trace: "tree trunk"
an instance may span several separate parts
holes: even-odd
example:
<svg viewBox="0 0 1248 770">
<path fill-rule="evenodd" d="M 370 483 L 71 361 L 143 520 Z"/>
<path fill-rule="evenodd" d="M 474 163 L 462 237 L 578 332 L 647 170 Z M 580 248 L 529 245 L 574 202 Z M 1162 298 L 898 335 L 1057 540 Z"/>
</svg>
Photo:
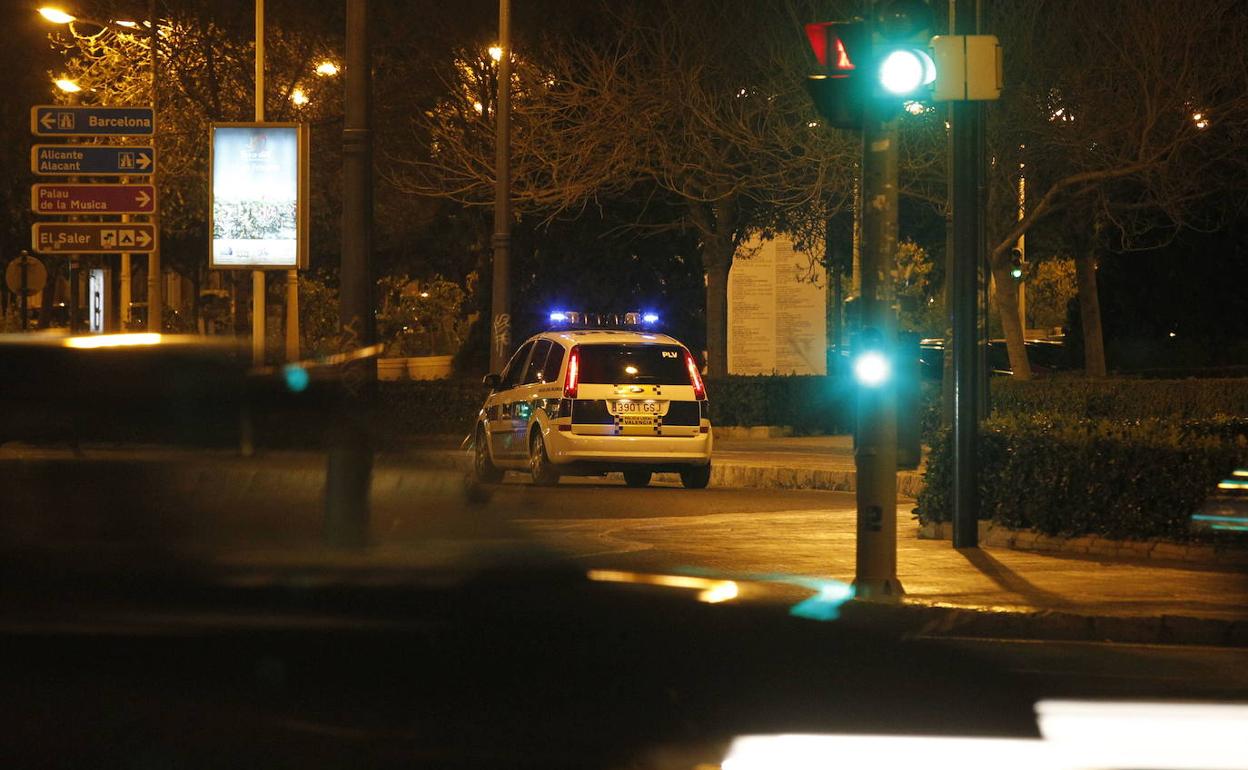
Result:
<svg viewBox="0 0 1248 770">
<path fill-rule="evenodd" d="M 703 248 L 703 259 L 706 272 L 706 317 L 707 375 L 714 378 L 723 377 L 728 374 L 727 347 L 727 284 L 732 255 L 731 251 L 725 254 L 722 247 L 708 243 Z"/>
<path fill-rule="evenodd" d="M 1097 259 L 1089 250 L 1082 250 L 1075 256 L 1076 267 L 1077 289 L 1083 333 L 1085 368 L 1086 377 L 1094 378 L 1103 378 L 1107 376 L 1107 370 L 1096 277 Z"/>
<path fill-rule="evenodd" d="M 1018 293 L 1017 281 L 1011 274 L 1011 266 L 1007 263 L 992 265 L 992 275 L 996 286 L 995 299 L 1005 335 L 1010 365 L 1015 380 L 1030 380 L 1032 376 L 1030 365 L 1026 353 L 1024 332 L 1019 314 Z"/>
</svg>

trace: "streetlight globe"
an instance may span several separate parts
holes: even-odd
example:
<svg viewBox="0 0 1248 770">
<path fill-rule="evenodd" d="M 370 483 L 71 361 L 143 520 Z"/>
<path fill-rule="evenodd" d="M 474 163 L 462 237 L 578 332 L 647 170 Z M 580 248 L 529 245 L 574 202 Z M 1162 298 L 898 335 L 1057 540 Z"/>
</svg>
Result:
<svg viewBox="0 0 1248 770">
<path fill-rule="evenodd" d="M 337 64 L 330 60 L 326 60 L 319 63 L 315 70 L 316 74 L 323 76 L 336 76 L 340 70 Z"/>
<path fill-rule="evenodd" d="M 77 93 L 81 91 L 81 87 L 73 80 L 66 78 L 60 78 L 53 81 L 57 88 L 66 93 Z"/>
<path fill-rule="evenodd" d="M 297 88 L 292 91 L 290 98 L 296 106 L 301 107 L 309 103 L 310 99 L 301 88 Z"/>
<path fill-rule="evenodd" d="M 76 17 L 56 7 L 40 7 L 38 12 L 43 18 L 52 23 L 59 24 L 68 24 L 76 21 Z"/>
<path fill-rule="evenodd" d="M 500 62 L 503 54 L 502 48 L 496 45 L 494 46 L 490 46 L 488 50 L 489 56 L 496 62 Z"/>
</svg>

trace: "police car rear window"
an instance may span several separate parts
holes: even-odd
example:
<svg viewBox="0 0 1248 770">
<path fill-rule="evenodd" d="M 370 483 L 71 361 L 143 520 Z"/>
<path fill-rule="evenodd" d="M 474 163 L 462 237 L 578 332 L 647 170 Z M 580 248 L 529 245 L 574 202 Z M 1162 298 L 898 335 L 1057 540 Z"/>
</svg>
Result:
<svg viewBox="0 0 1248 770">
<path fill-rule="evenodd" d="M 642 344 L 596 344 L 580 346 L 580 383 L 619 384 L 623 383 L 689 385 L 689 376 L 683 358 L 683 349 L 676 345 Z"/>
</svg>

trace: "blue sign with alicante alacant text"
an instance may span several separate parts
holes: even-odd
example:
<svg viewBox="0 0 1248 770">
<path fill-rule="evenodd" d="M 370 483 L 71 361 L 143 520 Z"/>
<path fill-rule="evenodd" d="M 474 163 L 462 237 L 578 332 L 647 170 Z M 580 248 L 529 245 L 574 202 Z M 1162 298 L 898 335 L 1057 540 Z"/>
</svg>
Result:
<svg viewBox="0 0 1248 770">
<path fill-rule="evenodd" d="M 142 176 L 153 174 L 155 169 L 155 149 L 149 146 L 71 145 L 35 144 L 31 152 L 31 172 L 43 176 L 81 175 Z"/>
</svg>

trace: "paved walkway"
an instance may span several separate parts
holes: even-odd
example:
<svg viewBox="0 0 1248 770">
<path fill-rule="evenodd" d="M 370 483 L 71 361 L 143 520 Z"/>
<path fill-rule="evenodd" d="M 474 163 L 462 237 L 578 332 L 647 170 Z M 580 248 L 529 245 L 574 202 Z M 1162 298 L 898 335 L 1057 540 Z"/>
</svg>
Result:
<svg viewBox="0 0 1248 770">
<path fill-rule="evenodd" d="M 1232 567 L 1019 551 L 991 547 L 958 551 L 947 541 L 919 540 L 909 504 L 899 504 L 897 528 L 898 575 L 906 590 L 907 624 L 919 617 L 928 631 L 1018 637 L 1248 645 L 1248 574 Z M 626 496 L 630 511 L 595 513 L 593 505 L 578 505 L 575 518 L 557 513 L 578 492 L 568 488 L 538 489 L 521 482 L 507 484 L 471 518 L 519 527 L 547 546 L 585 565 L 666 572 L 682 569 L 709 571 L 744 578 L 765 576 L 775 595 L 797 601 L 810 595 L 811 579 L 851 581 L 855 566 L 855 515 L 851 496 L 824 492 L 792 493 L 794 507 L 755 513 L 747 504 L 713 513 L 672 516 L 662 510 L 663 495 L 695 496 L 703 493 L 678 489 L 630 490 L 620 485 L 570 480 L 566 486 L 593 486 L 596 500 L 607 494 Z M 229 489 L 232 509 L 257 511 L 278 501 L 319 521 L 319 497 L 323 492 L 324 458 L 316 453 L 262 453 L 253 458 L 198 457 L 155 450 L 124 451 L 86 449 L 76 458 L 169 462 L 169 483 L 188 499 L 210 499 Z M 460 477 L 393 454 L 379 462 L 374 478 L 375 525 L 424 520 L 433 506 L 462 514 L 466 502 Z M 769 453 L 782 458 L 804 444 L 826 446 L 829 458 L 844 457 L 835 438 L 771 440 Z M 366 561 L 404 547 L 379 529 L 377 554 L 360 554 Z M 536 516 L 516 504 L 515 495 L 540 497 L 538 508 L 553 512 Z M 4 460 L 48 458 L 44 452 L 4 452 Z M 726 444 L 725 452 L 750 452 L 747 447 Z M 646 503 L 646 516 L 632 513 L 637 503 Z"/>
</svg>

